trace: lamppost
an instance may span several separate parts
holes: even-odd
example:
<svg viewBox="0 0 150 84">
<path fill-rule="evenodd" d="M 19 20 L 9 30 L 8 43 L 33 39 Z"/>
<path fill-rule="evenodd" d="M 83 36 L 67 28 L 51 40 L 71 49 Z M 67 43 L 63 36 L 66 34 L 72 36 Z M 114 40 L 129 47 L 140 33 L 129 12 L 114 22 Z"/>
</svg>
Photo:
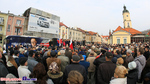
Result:
<svg viewBox="0 0 150 84">
<path fill-rule="evenodd" d="M 43 30 L 41 30 L 41 38 L 43 35 Z"/>
</svg>

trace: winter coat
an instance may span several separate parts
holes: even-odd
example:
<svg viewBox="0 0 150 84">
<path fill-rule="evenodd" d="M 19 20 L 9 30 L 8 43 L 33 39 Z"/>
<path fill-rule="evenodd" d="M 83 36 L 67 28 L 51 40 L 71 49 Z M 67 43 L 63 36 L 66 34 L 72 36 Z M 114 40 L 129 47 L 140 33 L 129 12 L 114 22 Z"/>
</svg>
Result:
<svg viewBox="0 0 150 84">
<path fill-rule="evenodd" d="M 150 55 L 149 51 L 145 51 L 143 55 L 145 56 L 146 60 L 148 60 L 148 59 L 150 56 Z"/>
<path fill-rule="evenodd" d="M 86 71 L 84 67 L 85 66 L 83 66 L 78 63 L 73 63 L 67 66 L 66 67 L 65 69 L 63 79 L 64 77 L 63 82 L 63 84 L 67 84 L 67 80 L 69 72 L 73 70 L 76 70 L 81 73 L 84 79 L 83 84 L 87 84 L 87 78 Z"/>
<path fill-rule="evenodd" d="M 83 66 L 84 66 L 85 69 L 87 74 L 88 74 L 88 68 L 90 65 L 90 63 L 84 60 L 82 60 L 78 63 Z"/>
<path fill-rule="evenodd" d="M 1 77 L 5 78 L 9 72 L 8 71 L 6 67 L 0 58 L 0 79 Z M 0 81 L 0 84 L 5 84 L 5 82 L 4 81 Z"/>
<path fill-rule="evenodd" d="M 13 59 L 14 57 L 16 64 L 17 62 L 17 66 L 21 65 L 19 63 L 19 57 L 14 55 L 13 54 Z"/>
<path fill-rule="evenodd" d="M 69 51 L 65 51 L 65 57 L 66 55 L 69 59 L 69 60 L 71 64 L 72 55 L 73 54 Z"/>
<path fill-rule="evenodd" d="M 111 79 L 110 84 L 127 84 L 127 78 L 116 78 L 112 80 Z"/>
<path fill-rule="evenodd" d="M 23 54 L 19 53 L 19 58 L 24 57 L 25 57 Z"/>
<path fill-rule="evenodd" d="M 97 76 L 97 77 L 99 84 L 108 84 L 110 81 L 112 76 L 113 78 L 114 74 L 114 73 L 116 66 L 114 63 L 110 61 L 105 61 L 107 62 L 100 64 L 102 65 L 99 65 Z"/>
<path fill-rule="evenodd" d="M 139 56 L 134 59 L 135 63 L 136 62 L 138 73 L 138 79 L 142 78 L 141 77 L 141 73 L 143 69 L 145 66 L 146 62 L 146 58 L 142 55 Z"/>
<path fill-rule="evenodd" d="M 34 65 L 35 67 L 38 62 L 33 58 L 29 56 L 27 61 L 28 63 L 28 68 L 32 73 L 33 71 Z"/>
<path fill-rule="evenodd" d="M 125 67 L 128 68 L 128 63 L 134 60 L 134 58 L 131 54 L 130 56 L 126 56 L 125 61 Z"/>
<path fill-rule="evenodd" d="M 127 84 L 136 84 L 136 83 L 138 80 L 138 70 L 137 69 L 133 69 L 133 70 L 128 71 L 127 78 Z"/>
<path fill-rule="evenodd" d="M 66 56 L 58 56 L 57 58 L 61 60 L 61 71 L 64 72 L 66 66 L 70 64 L 69 58 Z"/>
<path fill-rule="evenodd" d="M 18 78 L 19 76 L 18 77 L 18 72 L 15 66 L 9 61 L 7 62 L 7 66 L 9 73 L 11 73 L 16 77 Z"/>
<path fill-rule="evenodd" d="M 93 63 L 95 59 L 95 57 L 93 56 L 89 56 L 86 61 L 90 63 L 90 65 L 88 69 L 88 72 L 95 72 L 95 67 L 96 67 Z"/>
<path fill-rule="evenodd" d="M 28 78 L 30 77 L 28 76 L 32 73 L 28 70 L 28 67 L 26 66 L 21 66 L 21 64 L 18 68 L 18 72 L 19 78 L 21 78 L 25 76 Z"/>
</svg>

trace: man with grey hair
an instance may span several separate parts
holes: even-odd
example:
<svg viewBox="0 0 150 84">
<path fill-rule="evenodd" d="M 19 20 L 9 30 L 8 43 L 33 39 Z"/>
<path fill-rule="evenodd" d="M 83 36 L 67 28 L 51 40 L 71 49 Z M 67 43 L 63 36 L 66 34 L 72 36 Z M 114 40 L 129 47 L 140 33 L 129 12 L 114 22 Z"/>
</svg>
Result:
<svg viewBox="0 0 150 84">
<path fill-rule="evenodd" d="M 132 55 L 132 50 L 131 49 L 127 49 L 126 54 L 126 56 L 125 63 L 124 63 L 126 68 L 128 68 L 128 63 L 134 60 L 133 56 Z"/>
<path fill-rule="evenodd" d="M 56 57 L 59 58 L 61 61 L 61 71 L 64 72 L 65 68 L 70 62 L 68 57 L 66 56 L 65 55 L 65 50 L 60 50 L 59 53 L 60 51 L 60 56 Z"/>
</svg>

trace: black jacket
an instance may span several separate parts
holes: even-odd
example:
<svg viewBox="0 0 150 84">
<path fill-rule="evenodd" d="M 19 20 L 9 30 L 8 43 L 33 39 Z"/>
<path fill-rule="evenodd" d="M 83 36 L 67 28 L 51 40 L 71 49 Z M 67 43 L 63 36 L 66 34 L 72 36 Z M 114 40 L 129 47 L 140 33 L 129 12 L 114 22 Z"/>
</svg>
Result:
<svg viewBox="0 0 150 84">
<path fill-rule="evenodd" d="M 149 55 L 149 51 L 145 51 L 143 55 L 145 56 L 146 60 L 148 60 L 150 53 Z"/>
<path fill-rule="evenodd" d="M 63 82 L 63 84 L 67 84 L 67 80 L 69 72 L 73 70 L 76 70 L 81 73 L 84 79 L 83 84 L 87 84 L 87 78 L 86 71 L 84 67 L 85 66 L 83 66 L 78 63 L 73 63 L 67 66 L 66 67 L 65 69 L 63 79 L 64 77 Z"/>
<path fill-rule="evenodd" d="M 100 64 L 102 65 L 99 65 L 97 76 L 99 84 L 109 84 L 109 83 L 111 79 L 114 75 L 114 73 L 116 66 L 113 62 L 109 61 L 105 61 L 107 62 Z"/>
<path fill-rule="evenodd" d="M 14 67 L 16 66 L 10 66 L 12 67 L 8 67 L 8 72 L 11 73 L 18 78 L 19 76 L 18 77 L 18 72 L 16 68 Z"/>
<path fill-rule="evenodd" d="M 138 73 L 137 69 L 133 69 L 133 70 L 128 71 L 127 80 L 127 84 L 136 84 L 136 83 L 138 80 Z"/>
</svg>

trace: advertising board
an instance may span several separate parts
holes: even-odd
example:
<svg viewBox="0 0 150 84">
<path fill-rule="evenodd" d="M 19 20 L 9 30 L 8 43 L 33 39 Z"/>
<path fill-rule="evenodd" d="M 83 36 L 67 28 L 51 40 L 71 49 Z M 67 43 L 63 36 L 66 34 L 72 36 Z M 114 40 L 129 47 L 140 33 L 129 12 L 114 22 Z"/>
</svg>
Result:
<svg viewBox="0 0 150 84">
<path fill-rule="evenodd" d="M 41 16 L 33 14 L 30 14 L 28 24 L 28 31 L 42 32 L 46 33 L 59 34 L 59 21 L 48 18 Z"/>
</svg>

